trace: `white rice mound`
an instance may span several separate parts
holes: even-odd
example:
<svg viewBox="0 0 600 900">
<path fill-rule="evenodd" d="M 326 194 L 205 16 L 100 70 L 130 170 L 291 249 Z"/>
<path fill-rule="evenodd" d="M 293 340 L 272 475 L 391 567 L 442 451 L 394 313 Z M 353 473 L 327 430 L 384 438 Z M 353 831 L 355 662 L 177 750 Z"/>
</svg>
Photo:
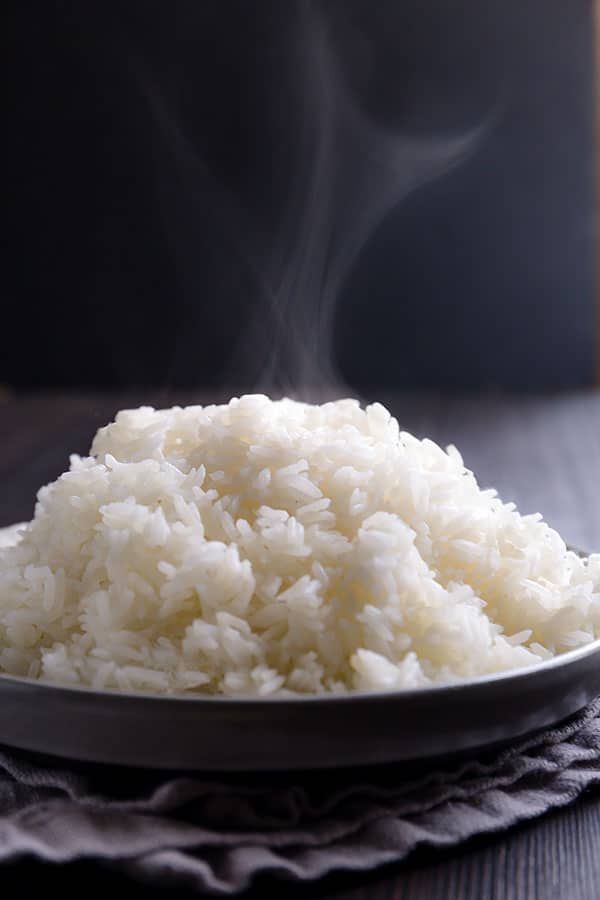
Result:
<svg viewBox="0 0 600 900">
<path fill-rule="evenodd" d="M 244 695 L 414 689 L 533 664 L 594 640 L 600 631 L 600 554 L 581 560 L 538 515 L 522 516 L 490 490 L 481 490 L 457 451 L 400 432 L 397 421 L 378 403 L 363 409 L 355 399 L 314 405 L 251 395 L 220 406 L 125 410 L 95 436 L 89 458 L 71 457 L 69 471 L 40 491 L 33 521 L 7 536 L 0 547 L 0 672 L 104 689 Z"/>
</svg>

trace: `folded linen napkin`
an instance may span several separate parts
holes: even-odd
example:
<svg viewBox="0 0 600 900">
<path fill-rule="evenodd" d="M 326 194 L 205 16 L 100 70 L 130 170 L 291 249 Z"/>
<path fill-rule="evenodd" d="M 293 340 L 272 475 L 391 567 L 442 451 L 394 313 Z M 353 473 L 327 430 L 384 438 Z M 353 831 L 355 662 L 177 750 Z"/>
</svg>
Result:
<svg viewBox="0 0 600 900">
<path fill-rule="evenodd" d="M 243 890 L 259 872 L 272 871 L 303 880 L 315 879 L 333 870 L 365 870 L 405 858 L 417 845 L 453 846 L 476 834 L 497 831 L 570 802 L 591 784 L 600 782 L 600 698 L 585 711 L 555 729 L 534 736 L 510 748 L 484 754 L 475 759 L 438 763 L 435 768 L 400 765 L 363 770 L 222 777 L 152 772 L 110 767 L 70 764 L 9 750 L 0 750 L 0 863 L 27 855 L 62 863 L 91 858 L 141 879 L 226 894 Z"/>
</svg>

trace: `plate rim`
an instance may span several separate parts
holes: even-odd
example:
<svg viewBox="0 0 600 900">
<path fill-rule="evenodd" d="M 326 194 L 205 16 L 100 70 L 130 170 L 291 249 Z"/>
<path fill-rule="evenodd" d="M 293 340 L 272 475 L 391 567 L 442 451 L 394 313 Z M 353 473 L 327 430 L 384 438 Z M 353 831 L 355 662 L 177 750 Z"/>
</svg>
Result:
<svg viewBox="0 0 600 900">
<path fill-rule="evenodd" d="M 427 687 L 384 691 L 358 691 L 293 694 L 277 693 L 265 696 L 250 695 L 196 694 L 178 692 L 164 693 L 110 689 L 101 690 L 81 684 L 75 685 L 0 673 L 0 687 L 31 688 L 50 693 L 57 693 L 66 698 L 86 697 L 95 702 L 109 699 L 115 702 L 129 702 L 140 701 L 164 703 L 178 703 L 202 705 L 258 707 L 265 708 L 275 705 L 334 705 L 355 702 L 414 700 L 420 698 L 447 696 L 486 686 L 515 682 L 574 664 L 600 652 L 600 637 L 593 641 L 532 665 L 519 667 Z"/>
</svg>

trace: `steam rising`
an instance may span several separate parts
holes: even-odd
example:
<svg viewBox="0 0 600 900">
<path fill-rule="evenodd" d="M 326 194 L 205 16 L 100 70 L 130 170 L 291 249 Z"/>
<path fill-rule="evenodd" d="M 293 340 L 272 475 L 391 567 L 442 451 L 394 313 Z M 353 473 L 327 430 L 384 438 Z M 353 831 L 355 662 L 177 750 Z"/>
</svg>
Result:
<svg viewBox="0 0 600 900">
<path fill-rule="evenodd" d="M 295 108 L 296 156 L 280 223 L 275 234 L 261 233 L 260 228 L 205 163 L 201 153 L 188 138 L 146 72 L 138 71 L 139 81 L 156 120 L 173 153 L 191 212 L 195 204 L 210 205 L 215 217 L 215 229 L 223 241 L 223 265 L 240 266 L 260 285 L 260 302 L 255 304 L 252 319 L 235 349 L 231 368 L 245 377 L 238 389 L 308 398 L 320 393 L 348 392 L 335 365 L 333 350 L 336 306 L 342 287 L 363 247 L 388 214 L 413 190 L 460 164 L 473 151 L 489 128 L 489 121 L 465 133 L 448 136 L 417 136 L 386 131 L 367 116 L 350 90 L 335 45 L 331 27 L 312 2 L 302 2 L 298 9 L 296 46 L 302 49 L 297 74 L 300 86 L 301 108 Z M 194 216 L 183 212 L 180 205 L 177 226 L 169 230 L 178 269 L 188 291 L 203 291 L 196 274 Z"/>
</svg>

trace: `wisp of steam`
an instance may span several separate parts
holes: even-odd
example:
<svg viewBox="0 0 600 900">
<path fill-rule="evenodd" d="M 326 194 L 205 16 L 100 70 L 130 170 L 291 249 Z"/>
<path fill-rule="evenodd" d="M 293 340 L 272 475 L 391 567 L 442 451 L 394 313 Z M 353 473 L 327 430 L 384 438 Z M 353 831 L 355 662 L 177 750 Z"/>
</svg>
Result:
<svg viewBox="0 0 600 900">
<path fill-rule="evenodd" d="M 252 317 L 233 352 L 231 367 L 244 382 L 235 389 L 308 399 L 349 392 L 334 362 L 334 333 L 336 308 L 342 287 L 362 249 L 388 214 L 418 187 L 456 167 L 470 155 L 489 131 L 491 118 L 459 134 L 418 136 L 384 129 L 365 114 L 344 77 L 332 25 L 312 1 L 299 2 L 294 23 L 301 102 L 296 121 L 295 159 L 281 222 L 275 234 L 265 234 L 205 163 L 201 150 L 185 134 L 158 87 L 140 65 L 136 71 L 140 85 L 179 168 L 181 181 L 192 200 L 211 205 L 216 229 L 226 242 L 230 258 L 246 268 L 260 285 L 260 298 L 254 307 Z M 189 225 L 184 234 L 180 223 L 173 240 L 173 250 L 183 279 L 193 256 L 195 235 Z"/>
</svg>

